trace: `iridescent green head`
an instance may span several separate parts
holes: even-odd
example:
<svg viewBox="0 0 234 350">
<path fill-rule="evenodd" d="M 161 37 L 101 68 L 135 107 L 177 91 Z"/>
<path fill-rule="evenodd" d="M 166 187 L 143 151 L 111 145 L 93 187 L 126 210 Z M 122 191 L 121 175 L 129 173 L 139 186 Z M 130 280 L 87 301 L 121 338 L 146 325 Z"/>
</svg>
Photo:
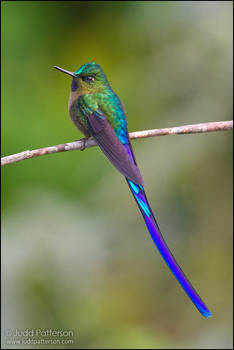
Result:
<svg viewBox="0 0 234 350">
<path fill-rule="evenodd" d="M 72 92 L 79 94 L 79 95 L 89 93 L 105 92 L 108 89 L 110 89 L 110 86 L 106 77 L 100 65 L 93 62 L 91 63 L 87 63 L 80 67 L 77 71 L 73 72 L 68 71 L 59 67 L 55 66 L 53 67 L 73 77 L 71 88 Z"/>
</svg>

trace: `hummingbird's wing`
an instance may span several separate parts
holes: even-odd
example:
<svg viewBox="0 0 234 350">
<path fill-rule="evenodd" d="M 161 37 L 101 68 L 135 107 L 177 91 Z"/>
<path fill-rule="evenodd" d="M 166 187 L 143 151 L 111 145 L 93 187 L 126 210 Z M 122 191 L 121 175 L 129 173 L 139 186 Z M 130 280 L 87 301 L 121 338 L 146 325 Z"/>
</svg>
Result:
<svg viewBox="0 0 234 350">
<path fill-rule="evenodd" d="M 88 116 L 88 130 L 103 152 L 114 166 L 126 177 L 135 183 L 143 186 L 143 180 L 138 167 L 131 160 L 126 149 L 116 135 L 113 129 L 104 114 L 99 110 L 94 112 Z"/>
</svg>

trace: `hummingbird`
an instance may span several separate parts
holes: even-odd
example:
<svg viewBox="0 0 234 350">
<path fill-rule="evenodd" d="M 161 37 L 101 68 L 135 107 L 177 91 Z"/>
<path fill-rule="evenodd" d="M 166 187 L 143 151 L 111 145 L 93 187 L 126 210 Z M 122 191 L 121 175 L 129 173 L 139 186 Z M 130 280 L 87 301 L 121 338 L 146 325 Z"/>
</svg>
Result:
<svg viewBox="0 0 234 350">
<path fill-rule="evenodd" d="M 123 105 L 117 95 L 112 89 L 108 80 L 100 65 L 93 62 L 82 65 L 77 71 L 72 72 L 56 66 L 53 67 L 72 77 L 71 89 L 68 104 L 68 108 L 71 119 L 77 128 L 88 138 L 92 137 L 105 155 L 113 165 L 126 179 L 127 183 L 138 206 L 149 232 L 162 257 L 175 277 L 201 314 L 208 319 L 211 316 L 211 312 L 202 300 L 185 275 L 173 256 L 164 239 L 158 225 L 145 193 L 143 180 L 130 141 L 128 133 L 128 127 L 126 115 Z"/>
</svg>

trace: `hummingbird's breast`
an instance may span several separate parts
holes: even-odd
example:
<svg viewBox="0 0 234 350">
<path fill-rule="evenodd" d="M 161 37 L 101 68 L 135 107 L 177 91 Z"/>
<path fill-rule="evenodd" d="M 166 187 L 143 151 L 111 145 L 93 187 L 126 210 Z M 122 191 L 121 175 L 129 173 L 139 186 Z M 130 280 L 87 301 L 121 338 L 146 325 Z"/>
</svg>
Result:
<svg viewBox="0 0 234 350">
<path fill-rule="evenodd" d="M 91 136 L 90 135 L 89 130 L 88 132 L 87 121 L 85 117 L 84 117 L 78 107 L 78 99 L 80 95 L 71 91 L 68 104 L 68 109 L 70 117 L 73 122 L 78 129 L 87 137 Z"/>
</svg>

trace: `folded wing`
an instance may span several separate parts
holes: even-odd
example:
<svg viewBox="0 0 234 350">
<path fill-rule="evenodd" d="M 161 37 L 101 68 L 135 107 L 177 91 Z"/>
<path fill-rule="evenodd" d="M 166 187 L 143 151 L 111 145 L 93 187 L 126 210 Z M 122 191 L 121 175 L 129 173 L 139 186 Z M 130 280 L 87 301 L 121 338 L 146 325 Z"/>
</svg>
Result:
<svg viewBox="0 0 234 350">
<path fill-rule="evenodd" d="M 102 112 L 98 110 L 92 113 L 88 118 L 88 128 L 90 133 L 99 146 L 103 152 L 114 166 L 126 177 L 130 180 L 139 185 L 143 185 L 143 180 L 138 167 L 132 161 L 129 157 L 128 153 L 123 145 L 116 135 L 113 129 L 108 121 Z"/>
</svg>

